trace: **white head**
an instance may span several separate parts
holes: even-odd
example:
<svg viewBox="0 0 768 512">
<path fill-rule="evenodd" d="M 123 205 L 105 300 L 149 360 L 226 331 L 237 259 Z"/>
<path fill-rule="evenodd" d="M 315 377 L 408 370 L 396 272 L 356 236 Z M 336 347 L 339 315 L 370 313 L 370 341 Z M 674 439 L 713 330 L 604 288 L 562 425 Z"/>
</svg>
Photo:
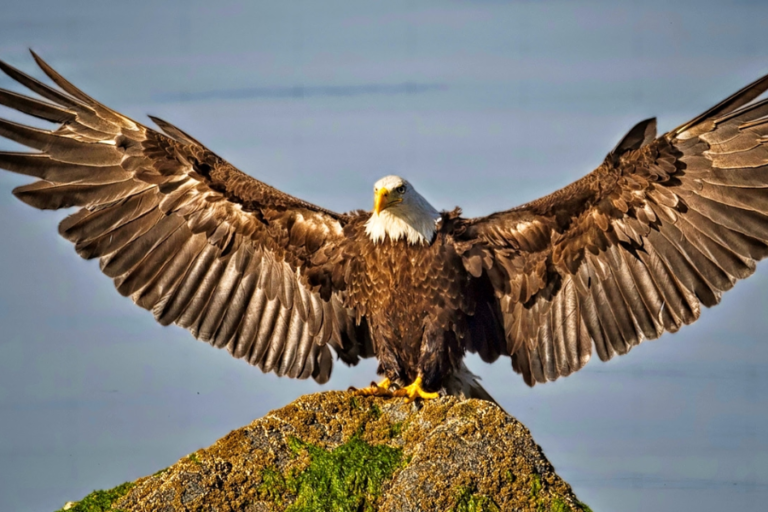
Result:
<svg viewBox="0 0 768 512">
<path fill-rule="evenodd" d="M 374 208 L 370 218 L 366 224 L 366 232 L 374 243 L 383 242 L 387 236 L 394 242 L 404 237 L 410 244 L 422 243 L 430 243 L 435 232 L 437 222 L 440 218 L 438 211 L 427 202 L 413 187 L 408 181 L 398 176 L 391 175 L 378 180 L 374 186 Z"/>
</svg>

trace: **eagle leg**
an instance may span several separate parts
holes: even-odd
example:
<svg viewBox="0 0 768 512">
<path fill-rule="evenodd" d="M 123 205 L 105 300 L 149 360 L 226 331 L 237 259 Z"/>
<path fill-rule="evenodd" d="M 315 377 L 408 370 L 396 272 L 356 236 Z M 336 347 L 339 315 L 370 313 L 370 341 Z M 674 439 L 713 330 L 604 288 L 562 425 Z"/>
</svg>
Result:
<svg viewBox="0 0 768 512">
<path fill-rule="evenodd" d="M 350 388 L 350 390 L 355 392 L 357 395 L 366 396 L 383 396 L 390 397 L 394 396 L 392 391 L 390 391 L 391 382 L 389 378 L 386 378 L 379 383 L 372 382 L 370 386 L 362 389 Z"/>
<path fill-rule="evenodd" d="M 421 385 L 422 383 L 422 379 L 421 375 L 418 375 L 413 383 L 397 390 L 391 394 L 396 397 L 401 396 L 406 398 L 407 403 L 413 402 L 417 397 L 425 400 L 438 398 L 439 394 L 436 392 L 428 392 L 423 389 Z"/>
</svg>

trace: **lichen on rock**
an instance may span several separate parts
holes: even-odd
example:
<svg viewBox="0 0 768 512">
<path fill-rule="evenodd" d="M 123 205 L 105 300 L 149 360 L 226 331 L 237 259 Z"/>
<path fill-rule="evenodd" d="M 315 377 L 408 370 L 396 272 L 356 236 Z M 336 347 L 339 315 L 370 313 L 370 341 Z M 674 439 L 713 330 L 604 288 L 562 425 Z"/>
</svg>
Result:
<svg viewBox="0 0 768 512">
<path fill-rule="evenodd" d="M 409 405 L 398 399 L 356 396 L 348 392 L 330 392 L 308 395 L 225 436 L 209 448 L 198 450 L 165 470 L 140 479 L 106 510 L 145 511 L 269 511 L 306 512 L 319 510 L 400 512 L 437 510 L 459 512 L 533 511 L 576 512 L 589 509 L 578 501 L 568 484 L 559 478 L 525 427 L 492 403 L 448 397 Z"/>
</svg>

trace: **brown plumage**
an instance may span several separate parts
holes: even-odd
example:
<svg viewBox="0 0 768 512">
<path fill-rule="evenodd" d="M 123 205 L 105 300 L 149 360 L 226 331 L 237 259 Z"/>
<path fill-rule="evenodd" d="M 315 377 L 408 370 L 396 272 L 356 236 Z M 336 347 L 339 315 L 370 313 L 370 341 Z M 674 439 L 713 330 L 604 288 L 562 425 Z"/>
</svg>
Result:
<svg viewBox="0 0 768 512">
<path fill-rule="evenodd" d="M 421 377 L 425 389 L 488 397 L 462 363 L 467 350 L 489 362 L 507 355 L 529 385 L 553 380 L 583 368 L 594 348 L 602 361 L 628 352 L 633 346 L 697 320 L 701 305 L 713 307 L 736 280 L 749 276 L 768 249 L 768 101 L 754 102 L 768 87 L 766 76 L 684 125 L 657 138 L 653 118 L 632 128 L 595 171 L 561 190 L 526 205 L 474 219 L 462 218 L 459 210 L 437 214 L 404 180 L 394 177 L 398 192 L 377 184 L 375 212 L 334 213 L 281 192 L 235 169 L 186 133 L 163 120 L 152 118 L 164 133 L 148 128 L 98 103 L 65 80 L 35 55 L 38 65 L 60 87 L 58 91 L 1 62 L 0 69 L 45 100 L 0 90 L 0 104 L 59 125 L 53 132 L 0 120 L 0 135 L 38 151 L 30 153 L 0 152 L 0 168 L 39 179 L 13 192 L 21 200 L 40 209 L 80 208 L 60 224 L 59 231 L 83 258 L 100 258 L 101 270 L 114 281 L 118 291 L 152 313 L 161 324 L 178 323 L 197 337 L 271 373 L 326 382 L 330 375 L 334 351 L 347 365 L 375 355 L 380 373 L 402 385 Z"/>
</svg>

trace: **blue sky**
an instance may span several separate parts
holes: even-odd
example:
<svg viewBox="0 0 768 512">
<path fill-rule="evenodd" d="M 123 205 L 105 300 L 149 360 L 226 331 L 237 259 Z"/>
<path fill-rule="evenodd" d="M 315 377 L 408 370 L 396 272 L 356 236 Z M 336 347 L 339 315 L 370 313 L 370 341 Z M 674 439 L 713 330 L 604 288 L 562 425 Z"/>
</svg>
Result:
<svg viewBox="0 0 768 512">
<path fill-rule="evenodd" d="M 4 7 L 0 27 L 0 58 L 37 76 L 26 48 L 33 48 L 78 86 L 110 106 L 143 122 L 150 113 L 175 123 L 245 171 L 285 191 L 337 211 L 371 207 L 371 185 L 385 174 L 403 174 L 439 209 L 461 205 L 468 216 L 482 215 L 539 197 L 588 173 L 635 122 L 657 114 L 661 132 L 684 122 L 768 71 L 768 8 L 757 2 L 625 2 L 289 2 L 141 2 L 123 3 L 38 1 Z M 9 190 L 29 180 L 3 173 L 0 181 L 0 510 L 52 510 L 97 488 L 106 488 L 153 472 L 305 393 L 365 384 L 375 376 L 373 360 L 351 369 L 338 365 L 328 386 L 275 378 L 196 341 L 182 329 L 159 327 L 151 316 L 117 294 L 94 262 L 83 262 L 55 231 L 64 212 L 36 212 L 15 200 Z M 768 500 L 768 356 L 767 329 L 768 268 L 761 263 L 755 276 L 739 284 L 694 325 L 636 348 L 629 355 L 604 364 L 596 360 L 574 376 L 529 390 L 504 360 L 488 366 L 473 358 L 469 364 L 505 409 L 525 423 L 562 476 L 595 511 L 754 510 Z M 0 87 L 18 90 L 10 80 L 0 76 Z M 0 116 L 21 119 L 4 108 Z M 19 149 L 3 140 L 0 149 Z"/>
</svg>

